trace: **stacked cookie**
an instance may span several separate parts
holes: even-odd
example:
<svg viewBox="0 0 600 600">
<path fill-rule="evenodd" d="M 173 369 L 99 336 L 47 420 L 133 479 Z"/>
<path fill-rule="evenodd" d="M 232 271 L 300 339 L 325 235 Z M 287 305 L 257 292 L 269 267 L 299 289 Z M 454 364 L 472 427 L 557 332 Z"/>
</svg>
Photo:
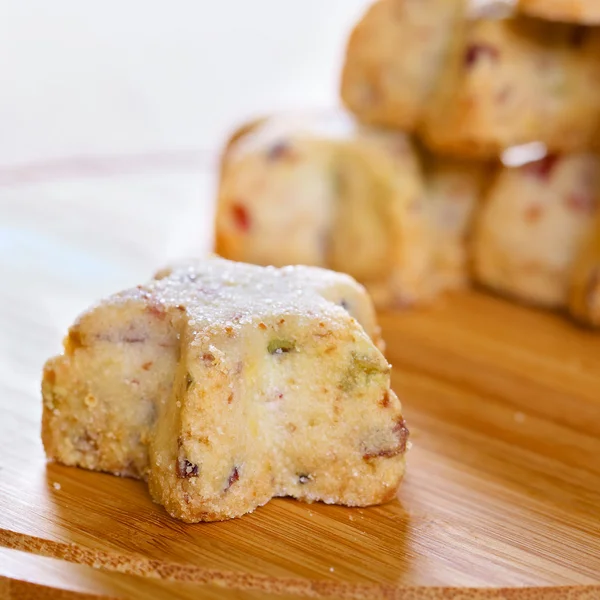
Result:
<svg viewBox="0 0 600 600">
<path fill-rule="evenodd" d="M 484 159 L 496 163 L 474 216 L 469 247 L 473 277 L 485 286 L 522 301 L 555 308 L 567 307 L 571 287 L 575 287 L 573 269 L 587 237 L 591 237 L 600 187 L 600 161 L 593 152 L 600 128 L 600 27 L 600 4 L 591 0 L 522 0 L 513 11 L 490 11 L 500 5 L 479 3 L 480 13 L 473 18 L 472 7 L 455 0 L 429 0 L 422 2 L 380 0 L 369 9 L 351 36 L 342 79 L 342 96 L 346 105 L 364 122 L 407 129 L 419 136 L 431 152 L 464 158 L 471 166 Z M 414 48 L 409 62 L 401 62 L 397 57 L 404 41 Z M 419 86 L 414 78 L 415 63 L 421 65 Z M 410 93 L 414 104 L 406 111 L 405 95 Z M 576 316 L 587 320 L 580 301 Z M 368 40 L 373 36 L 379 39 L 374 47 Z"/>
<path fill-rule="evenodd" d="M 520 10 L 524 13 L 546 19 L 592 25 L 596 25 L 600 24 L 600 4 L 595 0 L 520 0 L 519 5 Z"/>
<path fill-rule="evenodd" d="M 566 308 L 569 297 L 578 297 L 574 315 L 592 322 L 575 291 L 574 266 L 593 232 L 600 189 L 600 160 L 594 153 L 600 133 L 600 26 L 600 12 L 596 0 L 570 0 L 480 3 L 477 11 L 464 0 L 379 0 L 369 8 L 350 36 L 341 79 L 341 97 L 353 116 L 340 112 L 269 117 L 245 126 L 233 135 L 223 156 L 216 233 L 218 254 L 238 260 L 280 266 L 297 263 L 324 266 L 352 274 L 369 289 L 378 307 L 405 306 L 430 301 L 444 291 L 459 288 L 473 280 L 517 300 L 548 307 Z"/>
<path fill-rule="evenodd" d="M 485 166 L 425 155 L 405 133 L 360 125 L 343 112 L 273 117 L 255 123 L 234 134 L 223 156 L 217 218 L 216 249 L 219 254 L 235 260 L 279 266 L 298 263 L 331 268 L 351 274 L 365 285 L 379 307 L 415 304 L 429 300 L 442 290 L 462 287 L 468 279 L 465 240 L 477 198 L 483 187 Z"/>
<path fill-rule="evenodd" d="M 551 152 L 572 152 L 588 149 L 593 143 L 600 119 L 600 66 L 597 59 L 600 51 L 600 29 L 572 24 L 551 22 L 520 15 L 497 18 L 470 17 L 470 7 L 463 0 L 379 0 L 367 12 L 350 37 L 340 90 L 344 103 L 362 122 L 420 133 L 429 148 L 435 151 L 474 158 L 496 158 L 508 147 L 535 141 L 544 143 Z M 552 2 L 523 2 L 524 8 L 541 11 L 542 4 L 550 10 Z M 588 0 L 591 14 L 596 2 Z M 576 3 L 565 0 L 564 5 Z"/>
</svg>

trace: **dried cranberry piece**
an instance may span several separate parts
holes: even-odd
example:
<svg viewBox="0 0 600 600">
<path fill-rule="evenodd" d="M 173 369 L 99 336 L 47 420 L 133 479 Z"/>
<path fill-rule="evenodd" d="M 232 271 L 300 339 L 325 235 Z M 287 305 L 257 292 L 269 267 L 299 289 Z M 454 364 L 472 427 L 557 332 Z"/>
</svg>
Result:
<svg viewBox="0 0 600 600">
<path fill-rule="evenodd" d="M 529 163 L 523 167 L 524 172 L 528 175 L 533 176 L 545 181 L 549 179 L 555 167 L 559 160 L 558 156 L 553 154 L 549 154 L 541 160 Z"/>
<path fill-rule="evenodd" d="M 400 419 L 396 424 L 393 429 L 394 434 L 398 437 L 399 445 L 398 445 L 400 454 L 406 452 L 406 447 L 409 435 L 409 430 L 404 419 Z"/>
<path fill-rule="evenodd" d="M 233 470 L 229 476 L 227 485 L 226 489 L 229 489 L 233 484 L 239 480 L 239 471 L 237 466 L 234 466 Z"/>
<path fill-rule="evenodd" d="M 176 465 L 176 473 L 178 478 L 186 478 L 197 477 L 199 474 L 199 469 L 198 465 L 192 463 L 188 460 L 184 458 L 178 458 Z"/>
<path fill-rule="evenodd" d="M 470 68 L 474 66 L 482 57 L 487 57 L 493 61 L 497 61 L 500 55 L 499 50 L 491 45 L 479 43 L 475 43 L 468 46 L 465 52 L 464 61 L 466 66 Z"/>
<path fill-rule="evenodd" d="M 293 149 L 290 144 L 284 141 L 280 141 L 275 144 L 268 150 L 267 154 L 268 160 L 275 161 L 283 159 L 293 159 L 295 156 Z"/>
<path fill-rule="evenodd" d="M 384 449 L 376 451 L 370 451 L 363 454 L 363 459 L 368 460 L 373 458 L 382 457 L 387 458 L 395 456 L 401 452 L 398 448 L 394 447 L 395 448 Z"/>
<path fill-rule="evenodd" d="M 565 199 L 565 203 L 568 208 L 574 212 L 592 215 L 596 212 L 597 206 L 597 201 L 594 195 L 583 193 L 571 193 Z"/>
<path fill-rule="evenodd" d="M 239 203 L 234 203 L 231 208 L 233 220 L 236 225 L 240 230 L 244 231 L 248 231 L 250 227 L 250 217 L 248 211 L 246 207 Z"/>
</svg>

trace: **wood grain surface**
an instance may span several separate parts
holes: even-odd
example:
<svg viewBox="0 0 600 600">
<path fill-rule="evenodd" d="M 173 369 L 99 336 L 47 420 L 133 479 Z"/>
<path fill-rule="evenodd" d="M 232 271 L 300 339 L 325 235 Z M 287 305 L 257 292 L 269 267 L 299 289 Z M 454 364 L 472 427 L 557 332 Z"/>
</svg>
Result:
<svg viewBox="0 0 600 600">
<path fill-rule="evenodd" d="M 63 259 L 45 261 L 42 249 L 37 261 L 27 262 L 27 246 L 4 247 L 9 260 L 0 263 L 0 352 L 0 598 L 148 598 L 161 597 L 254 598 L 271 597 L 515 599 L 600 598 L 600 336 L 575 326 L 557 314 L 533 311 L 475 291 L 457 295 L 428 310 L 381 315 L 395 389 L 402 399 L 414 442 L 408 458 L 408 473 L 396 500 L 382 507 L 355 509 L 279 499 L 243 518 L 221 523 L 187 525 L 171 518 L 149 499 L 144 483 L 46 463 L 39 438 L 40 370 L 44 358 L 57 350 L 65 327 L 94 297 L 145 278 L 157 264 L 156 254 L 161 253 L 160 222 L 167 222 L 196 198 L 194 193 L 174 199 L 164 192 L 167 182 L 161 178 L 157 197 L 146 201 L 157 213 L 129 220 L 131 207 L 117 199 L 95 204 L 94 222 L 115 218 L 110 237 L 93 239 L 93 227 L 75 243 L 64 231 L 43 243 L 27 229 L 24 205 L 13 209 L 13 231 L 29 231 L 24 240 Z M 44 198 L 44 188 L 21 189 L 22 198 Z M 131 180 L 103 184 L 126 190 L 138 184 Z M 114 249 L 136 247 L 135 259 Z M 90 181 L 90 195 L 106 189 Z M 74 201 L 70 210 L 86 210 Z"/>
</svg>

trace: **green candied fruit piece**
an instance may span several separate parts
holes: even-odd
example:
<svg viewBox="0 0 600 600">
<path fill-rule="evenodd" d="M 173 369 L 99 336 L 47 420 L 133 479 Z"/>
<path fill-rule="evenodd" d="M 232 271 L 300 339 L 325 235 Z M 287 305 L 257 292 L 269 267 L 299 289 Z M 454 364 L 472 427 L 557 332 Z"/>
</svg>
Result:
<svg viewBox="0 0 600 600">
<path fill-rule="evenodd" d="M 364 373 L 368 376 L 379 374 L 383 373 L 379 362 L 374 360 L 367 356 L 362 356 L 353 354 L 352 361 L 354 368 Z"/>
<path fill-rule="evenodd" d="M 365 355 L 360 355 L 353 352 L 351 358 L 350 365 L 342 379 L 340 386 L 344 391 L 348 391 L 357 385 L 363 376 L 368 384 L 371 378 L 380 375 L 386 375 L 390 369 L 386 368 L 382 370 L 380 362 Z"/>
<path fill-rule="evenodd" d="M 291 352 L 295 350 L 295 345 L 292 341 L 281 339 L 273 339 L 268 343 L 267 350 L 271 355 L 287 353 Z"/>
</svg>

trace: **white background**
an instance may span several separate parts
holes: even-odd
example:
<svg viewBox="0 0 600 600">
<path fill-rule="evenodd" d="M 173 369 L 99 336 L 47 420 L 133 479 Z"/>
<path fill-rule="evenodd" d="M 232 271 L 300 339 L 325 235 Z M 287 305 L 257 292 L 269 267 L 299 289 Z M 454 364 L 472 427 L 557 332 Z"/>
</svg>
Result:
<svg viewBox="0 0 600 600">
<path fill-rule="evenodd" d="M 214 148 L 233 125 L 245 117 L 273 109 L 330 106 L 336 104 L 340 64 L 348 31 L 367 5 L 367 0 L 155 0 L 0 0 L 0 168 L 68 157 L 190 151 Z"/>
</svg>

